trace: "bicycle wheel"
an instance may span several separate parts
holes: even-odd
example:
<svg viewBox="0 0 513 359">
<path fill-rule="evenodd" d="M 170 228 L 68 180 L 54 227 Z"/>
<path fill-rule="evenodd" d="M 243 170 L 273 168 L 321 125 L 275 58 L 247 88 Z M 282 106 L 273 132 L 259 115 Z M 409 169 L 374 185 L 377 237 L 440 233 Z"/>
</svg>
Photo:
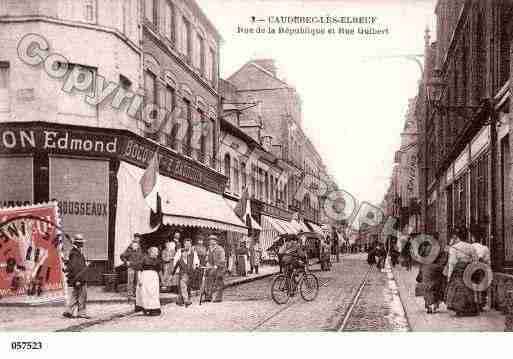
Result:
<svg viewBox="0 0 513 359">
<path fill-rule="evenodd" d="M 309 302 L 315 300 L 318 294 L 319 290 L 319 285 L 318 280 L 316 276 L 310 273 L 304 275 L 299 285 L 299 288 L 301 296 L 304 300 Z"/>
<path fill-rule="evenodd" d="M 286 276 L 282 275 L 277 275 L 273 280 L 271 287 L 271 296 L 274 302 L 278 304 L 286 304 L 290 298 L 288 289 L 287 280 Z"/>
</svg>

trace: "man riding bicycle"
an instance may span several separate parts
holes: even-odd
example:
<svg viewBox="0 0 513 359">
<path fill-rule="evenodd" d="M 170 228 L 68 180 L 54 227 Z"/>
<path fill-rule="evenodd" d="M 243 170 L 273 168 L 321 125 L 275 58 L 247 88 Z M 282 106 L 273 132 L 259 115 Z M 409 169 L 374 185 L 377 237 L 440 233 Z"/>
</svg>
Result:
<svg viewBox="0 0 513 359">
<path fill-rule="evenodd" d="M 284 243 L 278 252 L 281 262 L 285 269 L 285 275 L 290 279 L 294 270 L 297 269 L 303 270 L 307 264 L 307 258 L 306 254 L 301 245 L 298 238 L 295 236 L 291 236 L 286 238 Z"/>
</svg>

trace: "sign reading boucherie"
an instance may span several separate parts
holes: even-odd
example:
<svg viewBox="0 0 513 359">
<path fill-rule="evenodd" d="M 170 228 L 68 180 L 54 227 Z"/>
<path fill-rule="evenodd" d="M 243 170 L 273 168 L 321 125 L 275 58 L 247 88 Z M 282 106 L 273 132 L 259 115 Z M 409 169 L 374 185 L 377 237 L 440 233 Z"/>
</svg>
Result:
<svg viewBox="0 0 513 359">
<path fill-rule="evenodd" d="M 158 147 L 154 142 L 145 139 L 125 130 L 89 128 L 37 122 L 39 123 L 0 123 L 0 154 L 10 154 L 31 153 L 40 151 L 52 154 L 65 154 L 116 158 L 137 165 L 142 168 L 146 168 Z M 223 193 L 225 184 L 223 176 L 191 159 L 165 148 L 159 147 L 159 161 L 161 174 L 196 185 L 217 193 Z"/>
</svg>

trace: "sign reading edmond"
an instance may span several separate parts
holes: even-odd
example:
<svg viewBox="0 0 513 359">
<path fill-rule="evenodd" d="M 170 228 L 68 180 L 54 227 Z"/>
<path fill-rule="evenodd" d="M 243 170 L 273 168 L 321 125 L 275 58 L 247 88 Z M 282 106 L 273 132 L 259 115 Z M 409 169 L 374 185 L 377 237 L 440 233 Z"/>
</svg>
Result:
<svg viewBox="0 0 513 359">
<path fill-rule="evenodd" d="M 68 130 L 44 130 L 40 131 L 24 129 L 2 129 L 0 135 L 0 151 L 9 151 L 33 149 L 50 150 L 54 150 L 57 152 L 76 152 L 85 153 L 108 154 L 115 155 L 118 151 L 118 138 L 114 136 L 103 135 L 99 135 L 88 133 L 73 132 Z"/>
</svg>

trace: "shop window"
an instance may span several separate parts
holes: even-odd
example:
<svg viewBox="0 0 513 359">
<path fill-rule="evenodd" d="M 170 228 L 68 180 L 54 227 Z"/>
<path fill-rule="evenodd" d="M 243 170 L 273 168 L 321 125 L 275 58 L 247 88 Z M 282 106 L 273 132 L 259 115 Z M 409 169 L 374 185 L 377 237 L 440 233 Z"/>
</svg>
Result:
<svg viewBox="0 0 513 359">
<path fill-rule="evenodd" d="M 9 112 L 10 108 L 9 93 L 9 73 L 10 71 L 9 62 L 4 61 L 0 61 L 0 112 Z"/>
</svg>

